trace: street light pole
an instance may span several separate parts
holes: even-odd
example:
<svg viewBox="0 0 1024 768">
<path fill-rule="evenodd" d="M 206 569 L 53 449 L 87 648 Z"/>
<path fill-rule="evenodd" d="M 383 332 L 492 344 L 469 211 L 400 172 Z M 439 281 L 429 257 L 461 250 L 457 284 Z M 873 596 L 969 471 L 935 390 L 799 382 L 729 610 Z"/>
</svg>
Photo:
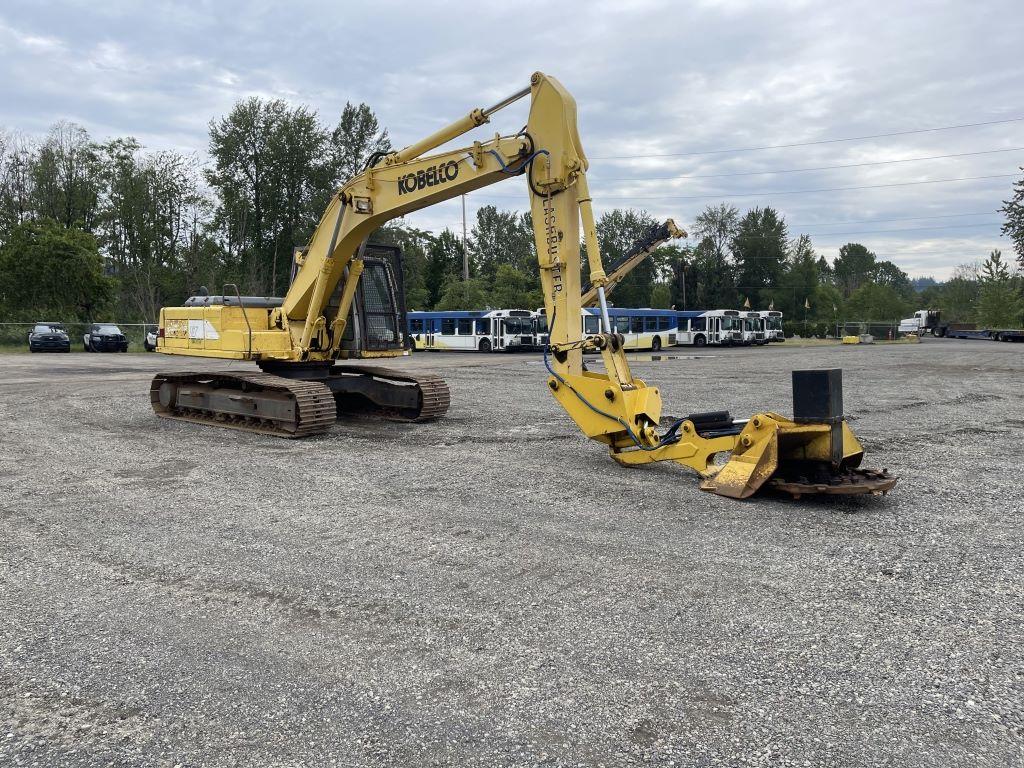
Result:
<svg viewBox="0 0 1024 768">
<path fill-rule="evenodd" d="M 469 268 L 467 242 L 466 206 L 466 197 L 464 193 L 462 196 L 462 220 L 463 236 L 462 240 L 463 250 L 463 280 L 468 282 L 469 276 Z"/>
</svg>

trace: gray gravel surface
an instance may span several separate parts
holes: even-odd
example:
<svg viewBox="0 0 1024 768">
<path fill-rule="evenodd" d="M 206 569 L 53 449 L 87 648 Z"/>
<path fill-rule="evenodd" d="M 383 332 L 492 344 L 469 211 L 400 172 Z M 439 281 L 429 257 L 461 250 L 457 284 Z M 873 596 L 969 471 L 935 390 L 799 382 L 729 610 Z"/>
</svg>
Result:
<svg viewBox="0 0 1024 768">
<path fill-rule="evenodd" d="M 886 498 L 845 500 L 725 499 L 701 493 L 695 475 L 680 466 L 622 469 L 577 431 L 545 389 L 543 368 L 534 356 L 420 355 L 399 364 L 442 372 L 451 385 L 454 403 L 446 420 L 421 426 L 340 421 L 327 436 L 296 442 L 155 419 L 146 394 L 152 371 L 216 365 L 153 355 L 6 355 L 0 363 L 0 766 L 175 766 L 630 766 L 999 766 L 1024 764 L 1024 668 L 1021 661 L 1024 346 L 928 339 L 919 345 L 721 350 L 634 363 L 635 373 L 661 386 L 668 416 L 728 406 L 739 417 L 761 410 L 790 411 L 790 369 L 843 366 L 847 412 L 873 466 L 888 466 L 903 478 Z"/>
</svg>

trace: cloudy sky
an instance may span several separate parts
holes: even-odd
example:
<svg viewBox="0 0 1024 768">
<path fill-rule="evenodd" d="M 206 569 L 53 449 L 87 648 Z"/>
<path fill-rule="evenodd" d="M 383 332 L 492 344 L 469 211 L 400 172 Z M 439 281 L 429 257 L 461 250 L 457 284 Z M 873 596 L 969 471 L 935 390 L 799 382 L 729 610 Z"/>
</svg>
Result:
<svg viewBox="0 0 1024 768">
<path fill-rule="evenodd" d="M 783 212 L 792 234 L 809 233 L 818 251 L 831 258 L 845 241 L 860 241 L 914 275 L 948 276 L 955 265 L 984 258 L 992 248 L 1012 249 L 999 234 L 999 207 L 1024 161 L 1024 11 L 1020 1 L 864 2 L 827 0 L 761 3 L 732 0 L 470 3 L 388 2 L 124 2 L 117 0 L 41 3 L 6 0 L 0 9 L 0 127 L 40 136 L 59 118 L 81 123 L 97 138 L 134 134 L 149 148 L 205 152 L 207 124 L 243 96 L 258 95 L 309 105 L 333 124 L 346 100 L 370 103 L 398 145 L 410 143 L 478 106 L 486 106 L 525 85 L 534 69 L 554 74 L 575 94 L 597 210 L 632 206 L 688 224 L 704 205 L 725 201 L 742 208 L 770 204 Z M 519 179 L 469 195 L 469 216 L 482 204 L 525 209 L 523 181 Z M 461 205 L 451 202 L 410 217 L 410 223 L 428 229 L 461 228 Z M 524 123 L 525 102 L 501 113 L 483 132 L 515 131 Z"/>
</svg>

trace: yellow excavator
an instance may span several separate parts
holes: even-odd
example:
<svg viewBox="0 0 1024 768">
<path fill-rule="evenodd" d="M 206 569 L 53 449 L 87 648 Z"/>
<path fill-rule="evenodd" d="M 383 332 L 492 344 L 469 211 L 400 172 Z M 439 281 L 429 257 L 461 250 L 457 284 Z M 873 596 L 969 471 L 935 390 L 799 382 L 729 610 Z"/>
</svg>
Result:
<svg viewBox="0 0 1024 768">
<path fill-rule="evenodd" d="M 652 226 L 624 257 L 612 268 L 608 270 L 602 287 L 606 297 L 625 279 L 632 270 L 640 265 L 662 245 L 671 240 L 688 237 L 686 232 L 677 226 L 673 219 L 668 219 L 662 224 Z M 591 283 L 583 287 L 581 301 L 582 307 L 597 307 L 599 302 L 599 287 Z"/>
<path fill-rule="evenodd" d="M 614 461 L 630 466 L 670 460 L 694 469 L 703 477 L 702 489 L 741 499 L 767 487 L 791 493 L 874 494 L 887 492 L 897 480 L 884 471 L 858 469 L 864 451 L 842 416 L 840 370 L 793 372 L 794 418 L 766 412 L 738 421 L 725 412 L 695 414 L 673 421 L 662 433 L 660 390 L 631 375 L 620 337 L 611 328 L 605 295 L 608 279 L 603 269 L 587 177 L 588 162 L 578 132 L 575 100 L 557 80 L 537 71 L 528 86 L 486 109 L 478 109 L 406 148 L 371 158 L 364 171 L 344 184 L 331 201 L 306 248 L 296 253 L 296 272 L 284 298 L 242 297 L 236 288 L 219 296 L 192 297 L 186 306 L 162 309 L 157 349 L 162 353 L 255 361 L 263 372 L 161 373 L 153 379 L 150 398 L 157 415 L 297 438 L 326 431 L 339 411 L 364 411 L 395 419 L 426 420 L 442 415 L 450 404 L 447 386 L 437 377 L 411 375 L 397 369 L 337 363 L 355 357 L 391 357 L 404 354 L 393 271 L 368 242 L 372 233 L 391 219 L 511 178 L 522 177 L 528 189 L 549 333 L 544 359 L 551 393 L 587 437 L 606 445 Z M 527 96 L 531 98 L 527 125 L 516 133 L 428 154 L 486 122 L 498 111 Z M 581 320 L 581 230 L 601 318 L 601 333 L 584 335 Z M 599 353 L 605 371 L 585 370 L 583 353 Z"/>
</svg>

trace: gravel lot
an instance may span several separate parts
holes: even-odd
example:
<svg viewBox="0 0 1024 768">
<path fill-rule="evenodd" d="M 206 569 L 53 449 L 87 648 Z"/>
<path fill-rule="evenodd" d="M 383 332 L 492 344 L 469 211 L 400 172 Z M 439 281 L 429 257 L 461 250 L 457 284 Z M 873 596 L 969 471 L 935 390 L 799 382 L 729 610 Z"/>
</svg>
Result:
<svg viewBox="0 0 1024 768">
<path fill-rule="evenodd" d="M 846 409 L 873 466 L 887 466 L 903 478 L 886 498 L 846 500 L 724 499 L 699 492 L 696 476 L 681 467 L 620 468 L 579 433 L 546 391 L 543 368 L 535 356 L 421 354 L 400 364 L 443 372 L 454 393 L 448 418 L 427 426 L 341 422 L 326 437 L 294 442 L 155 419 L 148 403 L 148 379 L 156 369 L 195 369 L 204 362 L 147 355 L 4 355 L 0 361 L 0 765 L 263 766 L 609 766 L 632 765 L 1024 766 L 1022 491 L 1024 346 L 928 339 L 919 345 L 671 351 L 676 359 L 636 361 L 635 372 L 662 387 L 668 416 L 725 406 L 744 418 L 759 410 L 790 412 L 789 370 L 807 367 L 844 367 Z"/>
</svg>

